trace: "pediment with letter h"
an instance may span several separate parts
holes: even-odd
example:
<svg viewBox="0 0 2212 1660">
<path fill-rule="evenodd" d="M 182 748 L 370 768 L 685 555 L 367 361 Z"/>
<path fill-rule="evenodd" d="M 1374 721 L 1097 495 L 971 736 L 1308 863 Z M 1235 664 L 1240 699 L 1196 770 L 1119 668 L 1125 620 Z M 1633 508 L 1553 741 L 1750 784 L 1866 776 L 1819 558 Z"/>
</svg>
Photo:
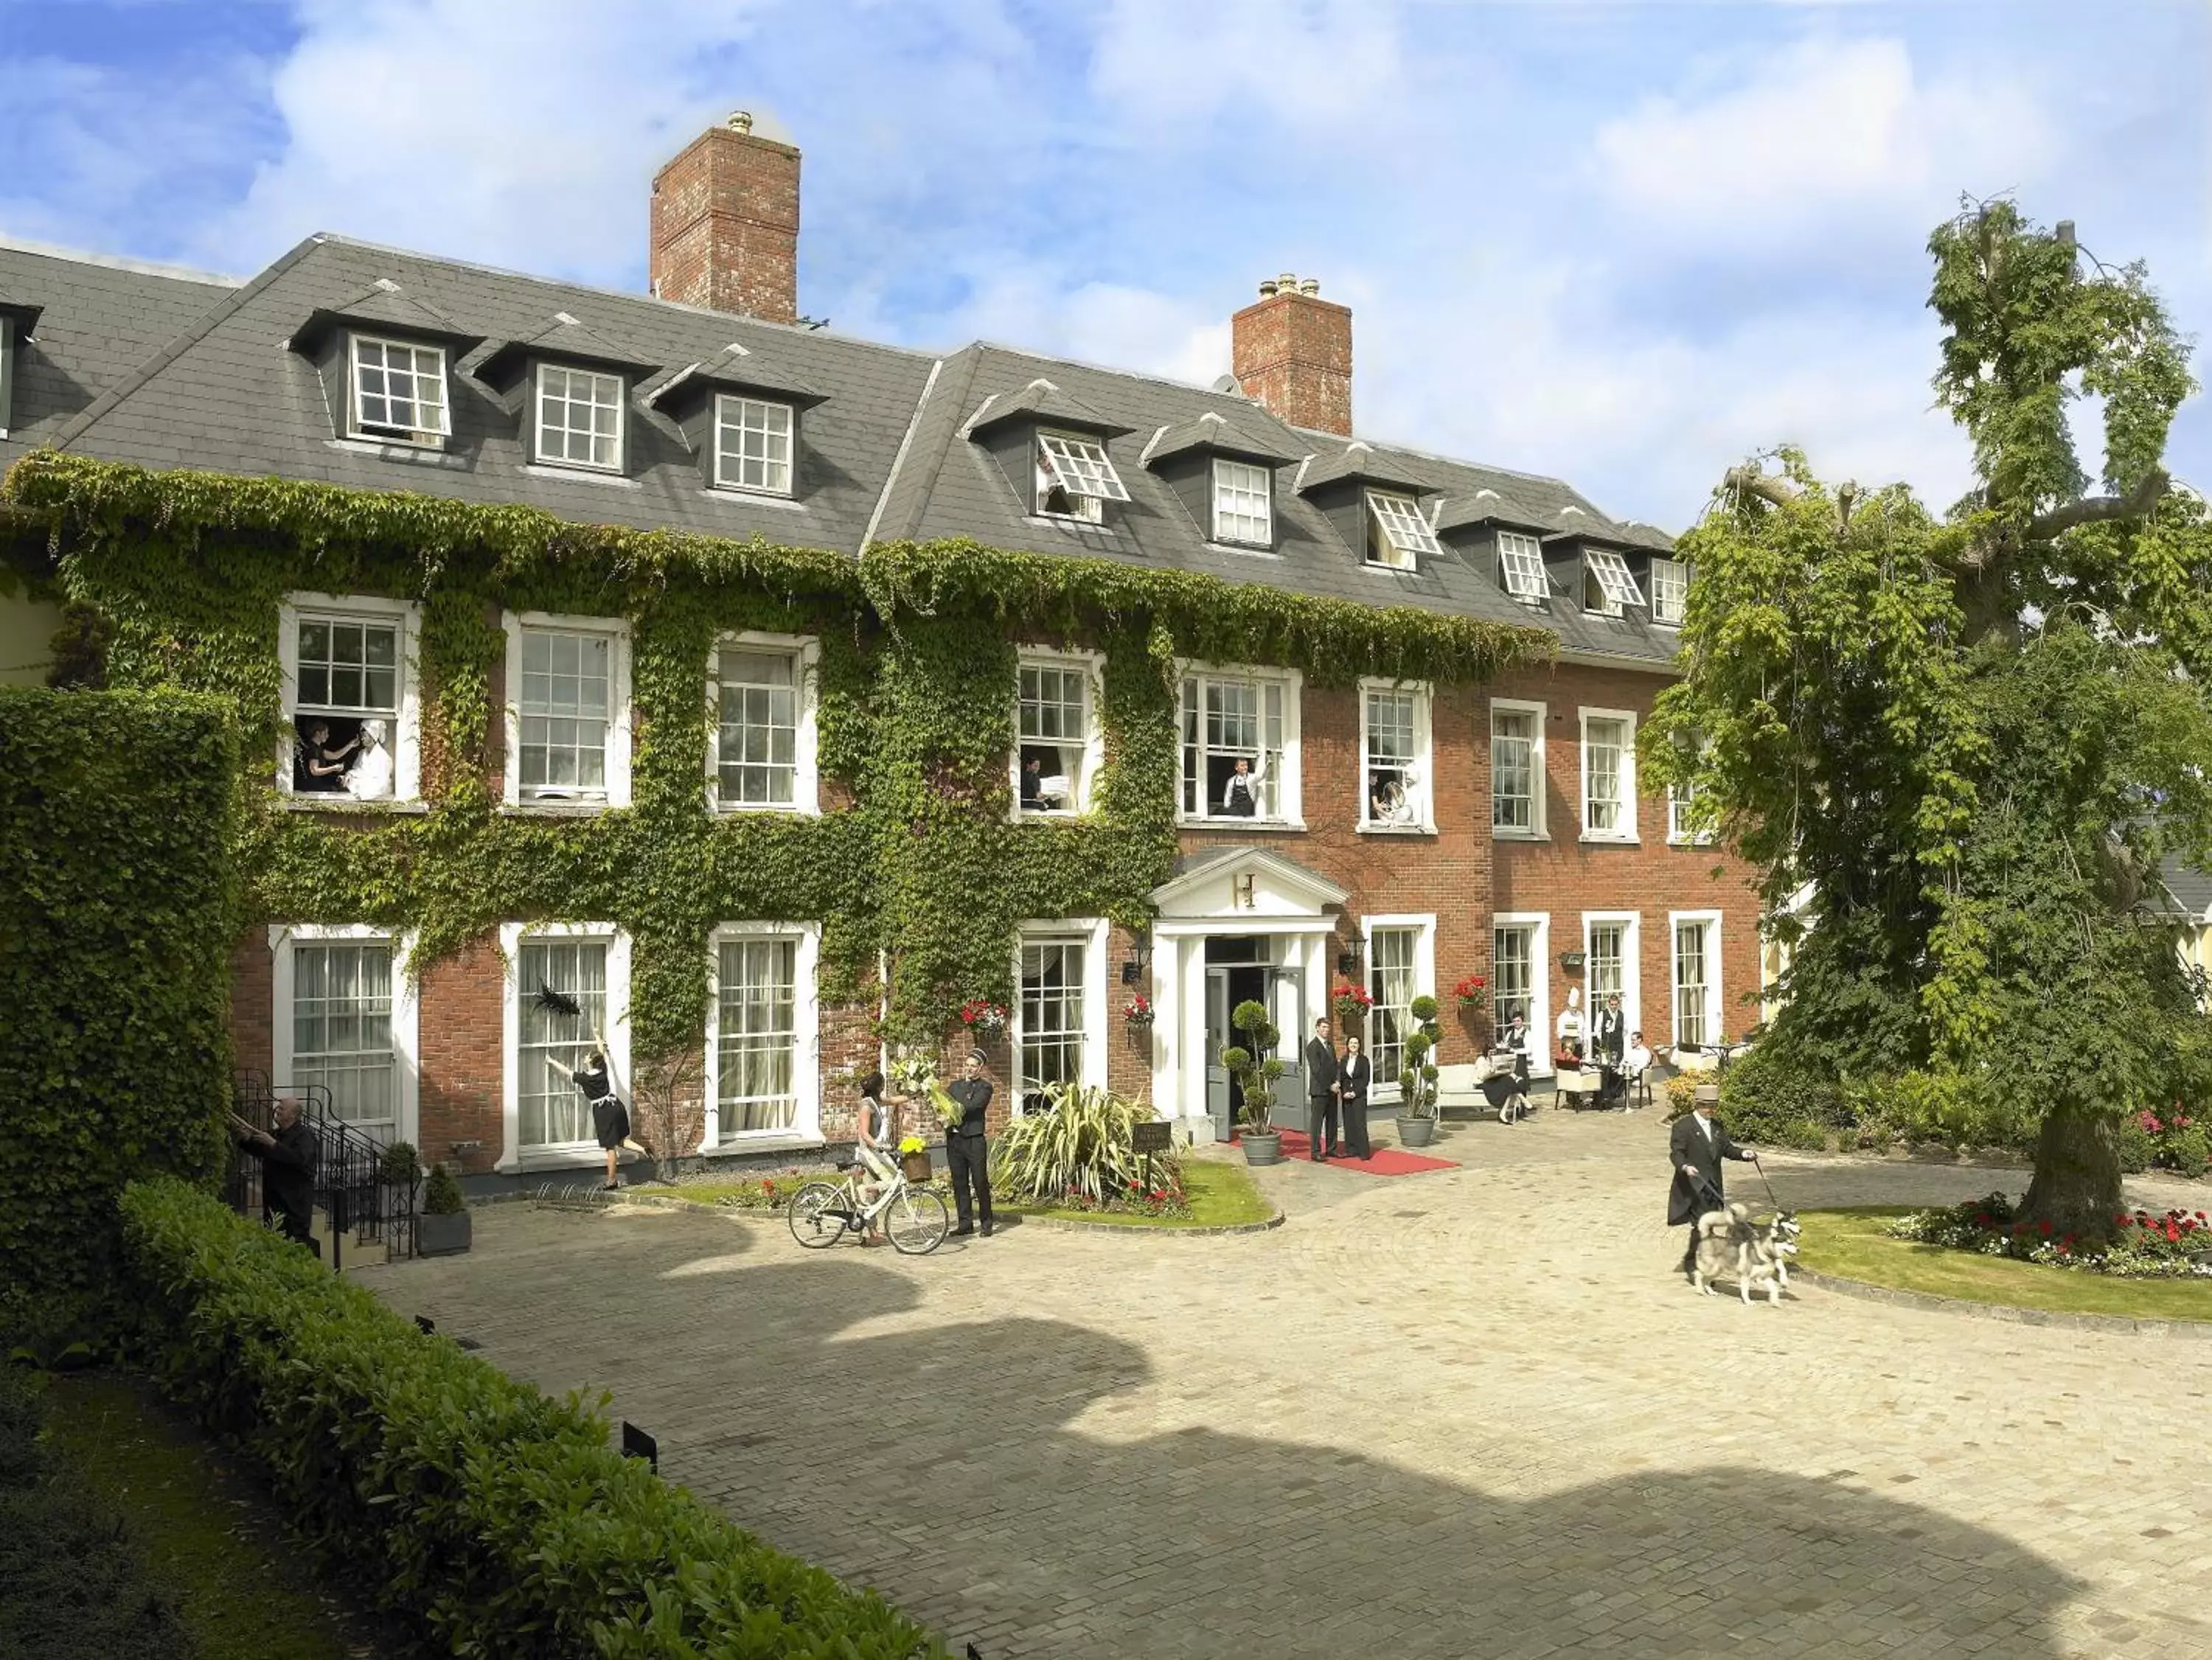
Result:
<svg viewBox="0 0 2212 1660">
<path fill-rule="evenodd" d="M 1261 918 L 1315 918 L 1346 903 L 1347 891 L 1299 863 L 1263 848 L 1239 845 L 1207 847 L 1179 857 L 1171 878 L 1151 895 L 1159 922 Z"/>
</svg>

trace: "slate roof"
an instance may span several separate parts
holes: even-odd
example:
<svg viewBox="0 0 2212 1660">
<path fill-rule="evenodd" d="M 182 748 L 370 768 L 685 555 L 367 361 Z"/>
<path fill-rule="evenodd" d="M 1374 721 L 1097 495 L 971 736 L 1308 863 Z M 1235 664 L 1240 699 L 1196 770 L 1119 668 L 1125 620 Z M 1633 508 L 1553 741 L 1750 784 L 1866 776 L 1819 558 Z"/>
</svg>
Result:
<svg viewBox="0 0 2212 1660">
<path fill-rule="evenodd" d="M 46 309 L 19 386 L 18 428 L 0 448 L 0 465 L 37 442 L 141 464 L 416 490 L 484 504 L 527 503 L 572 518 L 858 551 L 872 541 L 964 536 L 1011 549 L 1094 556 L 1374 603 L 1398 603 L 1552 628 L 1570 656 L 1662 665 L 1674 656 L 1675 635 L 1638 621 L 1589 615 L 1565 597 L 1535 611 L 1509 598 L 1486 568 L 1455 550 L 1409 573 L 1367 566 L 1300 485 L 1330 475 L 1372 476 L 1414 489 L 1447 525 L 1494 519 L 1550 536 L 1583 535 L 1609 545 L 1664 551 L 1671 543 L 1651 527 L 1614 521 L 1563 482 L 1290 427 L 1245 397 L 978 342 L 941 357 L 622 293 L 603 291 L 322 235 L 308 239 L 244 285 L 125 271 L 112 264 L 0 247 L 0 292 Z M 453 436 L 444 451 L 338 439 L 320 373 L 294 338 L 313 318 L 366 312 L 398 321 L 428 316 L 467 347 L 449 380 Z M 519 393 L 475 379 L 486 360 L 569 329 L 598 355 L 646 366 L 628 410 L 631 455 L 621 477 L 528 464 Z M 801 409 L 799 487 L 792 501 L 710 489 L 681 427 L 687 381 L 787 388 Z M 973 427 L 1012 410 L 1109 432 L 1109 451 L 1130 494 L 1098 527 L 1037 517 Z M 1195 431 L 1233 432 L 1221 447 L 1283 457 L 1274 494 L 1279 545 L 1268 552 L 1218 545 L 1148 461 L 1190 446 Z"/>
<path fill-rule="evenodd" d="M 2160 907 L 2160 914 L 2177 914 L 2201 923 L 2212 920 L 2212 875 L 2190 867 L 2176 854 L 2168 854 L 2161 863 L 2160 881 L 2172 902 L 2172 908 Z"/>
</svg>

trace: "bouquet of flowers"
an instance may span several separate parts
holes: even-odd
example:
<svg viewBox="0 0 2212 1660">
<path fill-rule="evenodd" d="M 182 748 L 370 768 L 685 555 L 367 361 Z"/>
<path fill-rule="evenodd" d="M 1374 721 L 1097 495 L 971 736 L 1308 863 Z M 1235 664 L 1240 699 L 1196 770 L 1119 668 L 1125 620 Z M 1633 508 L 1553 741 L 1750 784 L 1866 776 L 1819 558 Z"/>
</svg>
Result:
<svg viewBox="0 0 2212 1660">
<path fill-rule="evenodd" d="M 958 1018 L 972 1034 L 985 1039 L 994 1037 L 1004 1031 L 1007 1024 L 1007 1012 L 1006 1009 L 981 998 L 965 1003 L 958 1012 Z"/>
<path fill-rule="evenodd" d="M 1133 996 L 1122 1011 L 1125 1021 L 1132 1027 L 1148 1027 L 1153 1023 L 1156 1011 L 1149 999 L 1139 992 Z"/>
<path fill-rule="evenodd" d="M 927 1087 L 927 1093 L 931 1104 L 937 1112 L 945 1127 L 949 1130 L 957 1126 L 964 1117 L 964 1108 L 951 1094 L 942 1083 L 933 1079 Z"/>
<path fill-rule="evenodd" d="M 938 1074 L 935 1058 L 923 1052 L 900 1056 L 890 1060 L 885 1069 L 890 1085 L 900 1094 L 910 1097 L 926 1094 L 937 1081 Z"/>
<path fill-rule="evenodd" d="M 1486 978 L 1480 974 L 1469 974 L 1461 978 L 1453 988 L 1454 999 L 1462 1009 L 1471 1010 L 1480 1009 L 1486 1002 Z"/>
</svg>

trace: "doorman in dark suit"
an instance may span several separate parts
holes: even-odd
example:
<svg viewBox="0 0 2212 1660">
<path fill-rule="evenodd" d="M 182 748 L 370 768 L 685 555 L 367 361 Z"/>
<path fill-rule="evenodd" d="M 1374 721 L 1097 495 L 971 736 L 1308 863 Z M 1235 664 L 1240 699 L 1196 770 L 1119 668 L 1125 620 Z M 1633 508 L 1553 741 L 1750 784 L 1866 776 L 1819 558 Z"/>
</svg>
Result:
<svg viewBox="0 0 2212 1660">
<path fill-rule="evenodd" d="M 1601 1064 L 1601 1107 L 1625 1103 L 1622 1060 L 1626 1046 L 1626 1026 L 1619 993 L 1608 993 L 1591 1019 L 1591 1051 Z"/>
<path fill-rule="evenodd" d="M 1669 1134 L 1669 1155 L 1674 1172 L 1667 1219 L 1669 1226 L 1691 1225 L 1682 1269 L 1686 1275 L 1694 1269 L 1698 1218 L 1723 1206 L 1722 1160 L 1747 1160 L 1753 1156 L 1750 1149 L 1736 1145 L 1712 1114 L 1718 1092 L 1717 1086 L 1699 1086 L 1693 1112 L 1675 1122 Z"/>
<path fill-rule="evenodd" d="M 319 1256 L 319 1245 L 312 1236 L 313 1183 L 320 1148 L 315 1131 L 304 1122 L 298 1099 L 281 1096 L 274 1105 L 271 1131 L 264 1131 L 233 1114 L 234 1130 L 245 1151 L 263 1160 L 264 1221 L 277 1226 L 286 1239 L 308 1246 Z"/>
<path fill-rule="evenodd" d="M 989 1147 L 986 1134 L 986 1113 L 994 1094 L 993 1084 L 981 1075 L 985 1058 L 981 1050 L 970 1051 L 963 1077 L 949 1086 L 947 1092 L 963 1109 L 963 1118 L 946 1132 L 947 1164 L 957 1212 L 957 1237 L 975 1234 L 979 1221 L 981 1237 L 989 1238 L 993 1233 L 992 1197 L 988 1170 Z"/>
<path fill-rule="evenodd" d="M 1314 1161 L 1322 1161 L 1329 1153 L 1338 1152 L 1340 1085 L 1338 1060 L 1331 1041 L 1330 1021 L 1325 1016 L 1315 1021 L 1314 1036 L 1305 1048 L 1304 1062 L 1309 1094 L 1310 1156 Z"/>
</svg>

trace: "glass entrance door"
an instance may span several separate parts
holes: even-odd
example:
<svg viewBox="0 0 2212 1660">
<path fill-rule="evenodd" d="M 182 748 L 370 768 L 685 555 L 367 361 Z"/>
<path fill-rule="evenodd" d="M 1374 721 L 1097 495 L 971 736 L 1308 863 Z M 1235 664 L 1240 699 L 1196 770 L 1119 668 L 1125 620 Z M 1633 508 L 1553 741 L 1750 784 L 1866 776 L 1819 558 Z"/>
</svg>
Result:
<svg viewBox="0 0 2212 1660">
<path fill-rule="evenodd" d="M 1234 1108 L 1231 1075 L 1222 1063 L 1222 1051 L 1230 1045 L 1229 1014 L 1231 1008 L 1228 967 L 1209 967 L 1206 972 L 1206 1103 L 1217 1140 L 1226 1142 L 1233 1129 Z"/>
<path fill-rule="evenodd" d="M 1304 1067 L 1304 1045 L 1308 1036 L 1304 1010 L 1303 972 L 1294 967 L 1273 967 L 1266 971 L 1265 1000 L 1279 1037 L 1276 1053 L 1285 1069 L 1275 1087 L 1275 1102 L 1269 1118 L 1273 1126 L 1305 1131 L 1309 1124 Z"/>
</svg>

